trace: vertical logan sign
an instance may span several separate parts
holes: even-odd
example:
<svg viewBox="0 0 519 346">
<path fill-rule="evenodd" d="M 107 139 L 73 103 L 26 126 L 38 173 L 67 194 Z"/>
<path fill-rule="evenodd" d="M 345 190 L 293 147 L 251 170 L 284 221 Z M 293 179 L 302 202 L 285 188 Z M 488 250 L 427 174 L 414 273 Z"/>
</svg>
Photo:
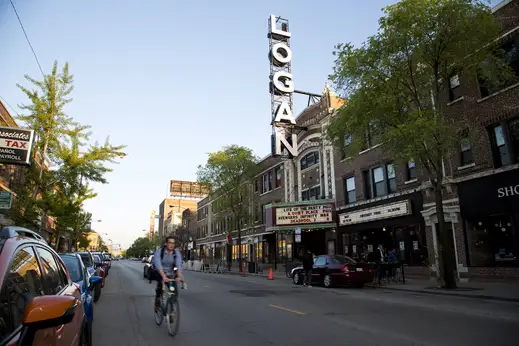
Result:
<svg viewBox="0 0 519 346">
<path fill-rule="evenodd" d="M 291 34 L 289 30 L 288 20 L 271 15 L 269 19 L 269 29 L 268 36 L 269 40 L 270 80 L 271 107 L 272 125 L 272 156 L 278 156 L 282 155 L 285 148 L 288 152 L 289 156 L 294 157 L 298 156 L 298 149 L 297 134 L 293 133 L 293 129 L 296 124 L 293 112 L 293 94 L 294 90 L 293 77 L 291 71 L 292 52 L 290 46 L 290 40 Z"/>
<path fill-rule="evenodd" d="M 30 164 L 31 154 L 34 138 L 34 131 L 25 129 L 9 127 L 0 127 L 0 164 L 24 165 L 25 166 Z"/>
</svg>

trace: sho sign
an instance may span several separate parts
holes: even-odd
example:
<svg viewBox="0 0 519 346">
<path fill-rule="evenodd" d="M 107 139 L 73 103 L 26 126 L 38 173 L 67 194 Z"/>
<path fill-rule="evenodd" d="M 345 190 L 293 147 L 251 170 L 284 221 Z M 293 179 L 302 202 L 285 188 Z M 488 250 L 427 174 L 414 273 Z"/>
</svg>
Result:
<svg viewBox="0 0 519 346">
<path fill-rule="evenodd" d="M 34 137 L 34 131 L 32 130 L 8 127 L 0 127 L 0 163 L 4 164 L 21 165 L 29 165 L 30 163 L 32 149 Z"/>
<path fill-rule="evenodd" d="M 282 207 L 275 208 L 275 219 L 276 225 L 295 225 L 302 224 L 325 223 L 329 223 L 333 222 L 333 204 L 322 204 L 320 205 L 308 205 L 304 206 Z"/>
<path fill-rule="evenodd" d="M 268 32 L 270 50 L 269 54 L 270 64 L 270 83 L 272 126 L 272 155 L 277 156 L 282 155 L 283 150 L 286 149 L 292 158 L 298 156 L 298 148 L 297 135 L 290 130 L 297 124 L 293 114 L 293 99 L 294 85 L 291 70 L 292 52 L 290 46 L 290 40 L 291 34 L 288 27 L 288 20 L 271 15 L 269 21 L 269 34 Z"/>
</svg>

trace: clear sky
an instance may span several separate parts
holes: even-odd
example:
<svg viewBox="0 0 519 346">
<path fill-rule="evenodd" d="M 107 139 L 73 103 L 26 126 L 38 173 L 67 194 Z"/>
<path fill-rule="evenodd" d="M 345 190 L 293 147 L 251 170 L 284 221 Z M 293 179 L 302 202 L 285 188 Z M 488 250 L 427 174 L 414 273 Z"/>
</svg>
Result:
<svg viewBox="0 0 519 346">
<path fill-rule="evenodd" d="M 86 209 L 103 222 L 92 226 L 108 239 L 127 247 L 149 227 L 149 216 L 167 194 L 169 179 L 195 180 L 197 166 L 204 163 L 208 153 L 230 144 L 249 146 L 261 158 L 270 151 L 270 109 L 267 22 L 270 13 L 289 19 L 292 39 L 294 81 L 296 89 L 320 93 L 333 66 L 333 46 L 341 41 L 359 44 L 368 36 L 375 33 L 382 8 L 396 0 L 299 0 L 283 1 L 261 0 L 157 0 L 153 1 L 111 0 L 70 1 L 66 0 L 13 0 L 44 71 L 48 73 L 55 59 L 61 63 L 68 62 L 75 77 L 74 102 L 67 107 L 67 113 L 82 123 L 91 125 L 93 129 L 92 139 L 102 141 L 108 136 L 114 144 L 126 144 L 128 156 L 108 176 L 109 184 L 95 187 L 98 197 L 86 203 Z M 25 97 L 15 84 L 24 82 L 24 73 L 40 79 L 40 72 L 8 0 L 0 0 L 0 36 L 3 42 L 0 57 L 0 96 L 18 111 L 17 104 L 26 102 Z M 306 106 L 306 99 L 295 97 L 296 113 Z"/>
</svg>

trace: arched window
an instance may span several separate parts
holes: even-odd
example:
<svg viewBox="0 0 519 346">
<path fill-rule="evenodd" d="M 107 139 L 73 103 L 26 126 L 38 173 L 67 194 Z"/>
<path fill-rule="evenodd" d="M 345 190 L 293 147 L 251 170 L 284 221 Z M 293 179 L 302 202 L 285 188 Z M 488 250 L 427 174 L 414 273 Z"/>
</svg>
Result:
<svg viewBox="0 0 519 346">
<path fill-rule="evenodd" d="M 302 158 L 300 159 L 301 170 L 311 167 L 319 163 L 319 153 L 318 151 L 314 151 L 314 152 L 309 153 Z"/>
</svg>

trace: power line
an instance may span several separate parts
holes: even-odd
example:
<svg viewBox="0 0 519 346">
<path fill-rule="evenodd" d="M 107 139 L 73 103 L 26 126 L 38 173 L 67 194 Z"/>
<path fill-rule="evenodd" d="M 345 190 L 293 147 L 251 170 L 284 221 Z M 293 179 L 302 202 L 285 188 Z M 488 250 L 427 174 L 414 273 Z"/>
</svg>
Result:
<svg viewBox="0 0 519 346">
<path fill-rule="evenodd" d="M 15 13 L 19 23 L 25 36 L 26 40 L 28 43 L 33 54 L 37 64 L 44 78 L 45 78 L 45 73 L 44 73 L 38 58 L 34 49 L 29 39 L 23 24 L 18 13 L 14 4 L 12 0 L 9 0 Z"/>
<path fill-rule="evenodd" d="M 1 95 L 0 98 L 3 102 L 4 103 L 18 116 L 20 116 L 20 115 Z"/>
</svg>

